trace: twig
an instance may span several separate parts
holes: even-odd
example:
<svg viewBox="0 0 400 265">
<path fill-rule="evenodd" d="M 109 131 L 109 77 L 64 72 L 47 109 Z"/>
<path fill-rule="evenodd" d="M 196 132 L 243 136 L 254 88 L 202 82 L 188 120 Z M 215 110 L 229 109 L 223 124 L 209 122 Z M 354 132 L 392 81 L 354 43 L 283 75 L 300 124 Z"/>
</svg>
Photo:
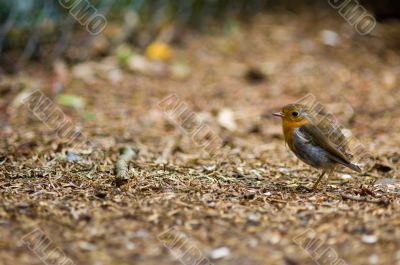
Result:
<svg viewBox="0 0 400 265">
<path fill-rule="evenodd" d="M 117 183 L 125 182 L 126 181 L 130 179 L 128 165 L 130 161 L 138 156 L 139 152 L 139 150 L 135 148 L 127 147 L 121 151 L 121 154 L 119 158 L 116 163 L 116 179 Z"/>
<path fill-rule="evenodd" d="M 384 198 L 376 200 L 370 199 L 365 196 L 356 196 L 348 194 L 347 194 L 343 192 L 341 195 L 343 199 L 347 199 L 360 202 L 374 203 L 377 204 L 387 206 L 390 202 L 389 200 Z"/>
</svg>

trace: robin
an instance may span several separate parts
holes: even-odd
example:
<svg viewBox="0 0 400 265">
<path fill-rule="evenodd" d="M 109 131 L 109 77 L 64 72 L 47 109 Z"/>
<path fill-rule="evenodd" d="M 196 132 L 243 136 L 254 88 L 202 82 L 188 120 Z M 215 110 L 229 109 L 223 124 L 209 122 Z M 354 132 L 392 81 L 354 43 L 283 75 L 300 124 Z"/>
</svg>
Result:
<svg viewBox="0 0 400 265">
<path fill-rule="evenodd" d="M 338 126 L 328 119 L 322 119 L 318 120 L 318 116 L 304 105 L 300 104 L 289 104 L 284 107 L 281 112 L 272 115 L 281 117 L 284 139 L 292 152 L 301 160 L 309 165 L 322 170 L 322 173 L 313 187 L 313 190 L 317 188 L 319 182 L 326 173 L 330 174 L 337 165 L 342 165 L 351 169 L 357 172 L 361 172 L 361 168 L 352 163 L 350 154 L 346 153 L 347 147 L 346 139 Z"/>
</svg>

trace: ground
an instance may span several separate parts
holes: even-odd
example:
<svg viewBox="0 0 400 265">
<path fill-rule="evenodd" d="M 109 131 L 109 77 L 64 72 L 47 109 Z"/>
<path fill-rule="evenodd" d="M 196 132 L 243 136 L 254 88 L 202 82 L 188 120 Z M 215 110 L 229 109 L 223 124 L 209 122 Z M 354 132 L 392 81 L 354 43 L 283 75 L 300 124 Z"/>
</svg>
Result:
<svg viewBox="0 0 400 265">
<path fill-rule="evenodd" d="M 188 264 L 231 264 L 400 264 L 399 160 L 400 86 L 399 51 L 385 46 L 381 39 L 358 36 L 346 21 L 332 10 L 321 13 L 308 11 L 300 14 L 274 14 L 258 16 L 252 23 L 239 24 L 224 33 L 216 27 L 202 34 L 191 32 L 174 49 L 173 58 L 157 66 L 162 70 L 138 73 L 122 68 L 117 79 L 107 74 L 120 67 L 113 56 L 67 67 L 64 78 L 56 71 L 31 62 L 19 75 L 3 76 L 1 86 L 5 93 L 13 94 L 13 104 L 7 105 L 8 127 L 2 131 L 0 179 L 0 264 L 50 264 L 52 249 L 64 256 L 56 264 Z M 336 117 L 344 127 L 350 130 L 376 162 L 360 174 L 342 168 L 328 179 L 324 179 L 317 191 L 310 190 L 318 175 L 318 171 L 300 162 L 285 148 L 279 120 L 271 115 L 284 105 L 298 100 L 310 93 Z M 86 101 L 83 107 L 58 106 L 70 118 L 80 136 L 73 140 L 60 136 L 23 101 L 15 98 L 38 88 L 54 101 L 57 93 L 77 95 Z M 158 102 L 174 94 L 197 118 L 206 123 L 223 142 L 217 153 L 211 157 L 176 120 L 170 120 Z M 122 149 L 131 147 L 140 151 L 128 164 L 130 180 L 124 181 L 116 180 L 116 165 Z M 167 68 L 178 61 L 185 66 L 184 73 L 174 77 Z M 324 39 L 324 30 L 336 32 L 332 46 Z M 64 82 L 62 92 L 55 92 L 52 85 L 57 78 Z M 75 143 L 82 143 L 78 149 L 70 150 Z M 48 247 L 38 246 L 44 238 Z"/>
</svg>

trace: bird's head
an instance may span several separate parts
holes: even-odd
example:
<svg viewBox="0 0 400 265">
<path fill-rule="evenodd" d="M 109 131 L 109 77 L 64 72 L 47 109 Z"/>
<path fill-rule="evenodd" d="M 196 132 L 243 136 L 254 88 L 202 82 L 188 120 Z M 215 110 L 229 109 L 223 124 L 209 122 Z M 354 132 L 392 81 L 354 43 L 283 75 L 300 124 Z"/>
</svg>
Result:
<svg viewBox="0 0 400 265">
<path fill-rule="evenodd" d="M 272 115 L 277 116 L 278 116 L 282 118 L 283 126 L 296 127 L 308 123 L 308 121 L 306 118 L 309 113 L 307 107 L 301 104 L 291 104 L 284 106 L 281 112 L 275 113 Z"/>
<path fill-rule="evenodd" d="M 305 125 L 309 123 L 309 119 L 305 118 L 309 115 L 308 114 L 306 106 L 300 104 L 291 104 L 284 106 L 281 112 L 275 113 L 272 115 L 276 116 L 281 117 L 282 121 L 282 125 L 285 141 L 292 150 L 293 148 L 293 133 L 295 129 L 301 126 Z"/>
</svg>

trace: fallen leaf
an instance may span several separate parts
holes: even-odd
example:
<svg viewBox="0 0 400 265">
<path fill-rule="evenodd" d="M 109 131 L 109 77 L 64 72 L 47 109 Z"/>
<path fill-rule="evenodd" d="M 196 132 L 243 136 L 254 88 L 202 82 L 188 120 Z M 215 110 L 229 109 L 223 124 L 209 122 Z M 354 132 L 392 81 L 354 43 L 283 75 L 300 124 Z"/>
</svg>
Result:
<svg viewBox="0 0 400 265">
<path fill-rule="evenodd" d="M 168 44 L 160 42 L 154 42 L 147 47 L 146 51 L 146 55 L 149 59 L 156 60 L 160 60 L 162 61 L 170 59 L 172 56 L 172 49 Z"/>
<path fill-rule="evenodd" d="M 59 94 L 56 99 L 58 104 L 62 105 L 63 106 L 79 109 L 83 108 L 85 106 L 85 102 L 83 98 L 79 96 L 71 94 Z"/>
</svg>

